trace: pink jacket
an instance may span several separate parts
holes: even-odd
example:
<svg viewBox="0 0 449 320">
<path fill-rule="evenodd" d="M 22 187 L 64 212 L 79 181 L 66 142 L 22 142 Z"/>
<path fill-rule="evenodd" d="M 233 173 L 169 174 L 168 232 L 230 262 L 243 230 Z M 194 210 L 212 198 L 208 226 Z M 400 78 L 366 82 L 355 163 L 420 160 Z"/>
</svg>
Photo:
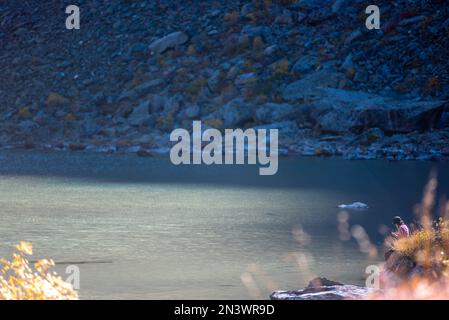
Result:
<svg viewBox="0 0 449 320">
<path fill-rule="evenodd" d="M 408 237 L 410 236 L 410 232 L 409 229 L 406 224 L 401 224 L 398 228 L 396 233 L 399 239 L 400 238 L 404 237 Z"/>
</svg>

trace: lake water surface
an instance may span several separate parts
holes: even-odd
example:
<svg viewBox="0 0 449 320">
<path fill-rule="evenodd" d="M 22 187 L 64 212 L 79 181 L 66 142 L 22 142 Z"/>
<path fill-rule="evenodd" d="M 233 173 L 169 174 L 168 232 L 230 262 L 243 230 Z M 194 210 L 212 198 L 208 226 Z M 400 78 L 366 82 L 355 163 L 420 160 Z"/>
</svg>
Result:
<svg viewBox="0 0 449 320">
<path fill-rule="evenodd" d="M 391 217 L 399 214 L 409 221 L 413 218 L 412 206 L 420 201 L 423 187 L 432 168 L 439 170 L 440 194 L 449 194 L 449 164 L 423 162 L 353 161 L 339 159 L 281 158 L 277 176 L 258 176 L 258 166 L 173 166 L 166 156 L 143 158 L 132 155 L 118 155 L 60 152 L 4 151 L 0 152 L 0 256 L 9 256 L 14 245 L 21 240 L 32 241 L 36 258 L 52 258 L 59 263 L 55 269 L 64 277 L 67 264 L 79 265 L 81 282 L 80 294 L 82 299 L 223 299 L 268 298 L 273 289 L 300 289 L 315 275 L 347 283 L 363 284 L 366 265 L 380 261 L 381 257 L 370 259 L 361 252 L 356 241 L 340 241 L 337 229 L 338 204 L 360 201 L 370 205 L 369 210 L 350 212 L 349 223 L 362 225 L 375 245 L 381 245 L 383 237 L 378 231 L 380 225 L 390 225 Z M 291 231 L 302 229 L 308 235 L 300 234 L 299 241 Z"/>
</svg>

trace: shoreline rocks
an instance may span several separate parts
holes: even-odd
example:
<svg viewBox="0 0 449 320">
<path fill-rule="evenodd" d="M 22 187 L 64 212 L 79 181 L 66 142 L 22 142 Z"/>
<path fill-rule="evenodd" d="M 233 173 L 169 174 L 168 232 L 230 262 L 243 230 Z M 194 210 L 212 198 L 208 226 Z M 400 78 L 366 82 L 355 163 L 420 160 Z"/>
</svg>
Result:
<svg viewBox="0 0 449 320">
<path fill-rule="evenodd" d="M 388 136 L 379 129 L 369 130 L 359 135 L 336 135 L 330 134 L 316 135 L 313 129 L 300 128 L 295 120 L 282 120 L 277 122 L 254 126 L 255 129 L 279 129 L 279 148 L 280 156 L 333 157 L 351 160 L 365 160 L 412 161 L 449 161 L 449 131 L 440 131 L 420 133 L 400 134 Z M 35 136 L 31 137 L 12 128 L 6 129 L 15 132 L 14 136 L 0 134 L 0 149 L 50 149 L 59 150 L 130 153 L 134 153 L 140 148 L 151 151 L 162 152 L 168 153 L 172 144 L 169 139 L 169 131 L 150 131 L 134 132 L 142 129 L 152 116 L 146 114 L 146 107 L 144 113 L 135 118 L 139 121 L 132 125 L 126 119 L 120 126 L 108 128 L 108 136 L 103 137 L 102 129 L 92 130 L 94 137 L 67 139 L 61 136 L 56 137 L 48 142 L 40 139 L 42 134 L 46 134 L 46 131 L 38 130 Z M 223 126 L 223 109 L 216 114 L 217 118 L 205 118 L 203 122 L 206 127 L 210 126 L 214 127 Z M 227 121 L 240 121 L 238 109 L 233 109 L 228 115 Z M 196 114 L 199 110 L 195 108 L 191 112 Z"/>
<path fill-rule="evenodd" d="M 359 300 L 366 299 L 372 290 L 368 288 L 354 285 L 347 285 L 324 278 L 314 278 L 304 290 L 284 291 L 276 291 L 271 294 L 270 299 L 273 300 Z"/>
</svg>

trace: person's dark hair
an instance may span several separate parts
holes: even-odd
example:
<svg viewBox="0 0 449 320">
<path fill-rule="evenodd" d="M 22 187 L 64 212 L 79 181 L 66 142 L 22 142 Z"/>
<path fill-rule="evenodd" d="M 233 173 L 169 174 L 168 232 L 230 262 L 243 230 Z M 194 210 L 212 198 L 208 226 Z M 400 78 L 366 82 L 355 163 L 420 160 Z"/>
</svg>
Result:
<svg viewBox="0 0 449 320">
<path fill-rule="evenodd" d="M 393 224 L 395 225 L 399 225 L 403 224 L 403 221 L 401 217 L 397 216 L 396 215 L 393 219 Z"/>
</svg>

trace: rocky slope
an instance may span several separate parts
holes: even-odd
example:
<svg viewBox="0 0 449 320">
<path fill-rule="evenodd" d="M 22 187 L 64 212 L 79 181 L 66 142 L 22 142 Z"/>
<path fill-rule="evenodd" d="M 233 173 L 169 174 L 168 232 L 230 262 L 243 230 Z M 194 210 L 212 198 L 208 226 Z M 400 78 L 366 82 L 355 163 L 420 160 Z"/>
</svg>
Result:
<svg viewBox="0 0 449 320">
<path fill-rule="evenodd" d="M 243 127 L 276 128 L 280 129 L 280 144 L 284 152 L 318 156 L 341 155 L 350 159 L 449 159 L 449 70 L 447 38 L 449 34 L 449 7 L 442 0 L 380 0 L 375 2 L 381 9 L 381 30 L 367 30 L 365 26 L 365 4 L 359 1 L 339 0 L 319 0 L 190 1 L 186 0 L 132 1 L 80 0 L 81 30 L 65 30 L 67 1 L 47 1 L 35 6 L 27 1 L 3 1 L 0 5 L 0 146 L 5 147 L 50 148 L 120 152 L 137 152 L 142 155 L 155 150 L 166 151 L 169 144 L 168 134 L 175 127 L 190 127 L 193 119 L 201 119 L 207 126 L 219 128 Z"/>
</svg>

